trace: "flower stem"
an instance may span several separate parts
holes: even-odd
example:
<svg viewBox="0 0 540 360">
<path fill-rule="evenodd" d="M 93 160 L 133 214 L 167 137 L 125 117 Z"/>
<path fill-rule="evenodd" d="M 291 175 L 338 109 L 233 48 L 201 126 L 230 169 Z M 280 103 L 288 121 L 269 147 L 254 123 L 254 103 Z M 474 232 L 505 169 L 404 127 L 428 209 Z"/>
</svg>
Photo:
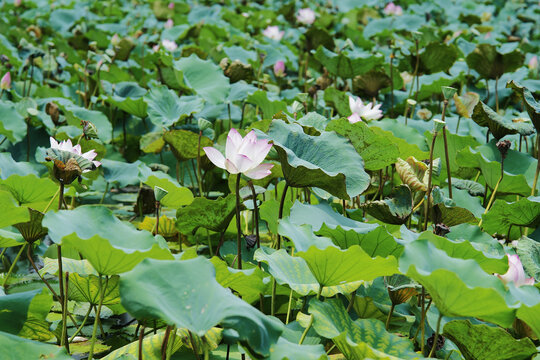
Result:
<svg viewBox="0 0 540 360">
<path fill-rule="evenodd" d="M 255 230 L 256 240 L 257 244 L 257 248 L 260 248 L 260 242 L 259 227 L 258 210 L 257 201 L 257 197 L 255 189 L 252 181 L 251 180 L 247 182 L 251 190 L 252 194 L 254 210 Z"/>
<path fill-rule="evenodd" d="M 491 195 L 488 203 L 484 212 L 484 214 L 487 214 L 494 200 L 499 186 L 503 179 L 504 175 L 504 157 L 502 157 L 501 162 L 501 174 L 495 186 Z M 481 226 L 483 222 L 483 218 L 479 221 L 478 227 L 482 227 Z"/>
<path fill-rule="evenodd" d="M 534 196 L 535 194 L 539 176 L 540 172 L 540 136 L 537 135 L 536 139 L 537 151 L 537 166 L 533 183 L 531 194 L 531 196 Z"/>
<path fill-rule="evenodd" d="M 17 255 L 9 269 L 9 270 L 5 278 L 2 286 L 5 288 L 9 278 L 14 269 L 15 266 L 22 253 L 25 249 L 28 244 L 29 243 L 26 243 L 22 245 Z"/>
<path fill-rule="evenodd" d="M 91 303 L 86 314 L 81 324 L 69 340 L 70 343 L 74 340 L 75 336 L 79 334 L 85 325 L 90 313 L 92 308 L 92 307 Z"/>
<path fill-rule="evenodd" d="M 239 173 L 236 180 L 236 214 L 237 236 L 237 250 L 238 264 L 237 268 L 242 270 L 242 253 L 241 255 L 242 245 L 241 236 L 242 234 L 240 212 L 240 186 L 241 174 Z"/>
<path fill-rule="evenodd" d="M 283 211 L 286 194 L 289 186 L 287 182 L 286 181 L 285 185 L 281 198 L 280 203 L 278 217 L 278 222 L 283 216 Z M 277 249 L 279 250 L 281 246 L 281 235 L 278 234 L 277 243 Z"/>
<path fill-rule="evenodd" d="M 200 153 L 201 145 L 202 131 L 199 131 L 198 143 L 197 160 L 197 178 L 199 189 L 199 194 L 202 198 L 203 194 L 203 188 L 201 170 L 201 155 Z"/>
<path fill-rule="evenodd" d="M 430 159 L 428 178 L 427 199 L 426 206 L 424 227 L 423 230 L 427 230 L 427 228 L 429 217 L 430 197 L 431 199 L 432 184 L 433 162 L 433 155 L 435 143 L 436 140 L 438 135 L 438 132 L 434 131 L 430 152 Z"/>
<path fill-rule="evenodd" d="M 104 275 L 100 274 L 98 283 L 100 296 L 99 303 L 95 314 L 95 318 L 89 353 L 88 360 L 92 360 L 93 358 L 94 349 L 97 335 L 97 330 L 99 322 L 100 314 L 103 302 L 104 297 L 104 293 L 108 285 L 108 276 L 106 276 L 105 287 L 103 287 L 102 280 L 103 276 Z"/>
<path fill-rule="evenodd" d="M 395 309 L 395 305 L 396 304 L 392 303 L 390 310 L 388 314 L 385 326 L 386 330 L 390 329 L 389 328 L 390 323 L 392 315 L 393 315 L 394 307 Z"/>
<path fill-rule="evenodd" d="M 434 350 L 437 348 L 437 344 L 440 328 L 440 326 L 442 318 L 442 314 L 440 312 L 439 314 L 435 335 L 432 346 L 430 352 L 428 356 L 430 358 L 434 355 L 436 351 Z"/>
<path fill-rule="evenodd" d="M 305 339 L 307 335 L 307 334 L 311 327 L 313 323 L 314 319 L 314 317 L 312 313 L 310 316 L 310 320 L 307 327 L 306 328 L 302 334 L 301 339 L 300 337 L 299 345 L 301 345 Z"/>
</svg>

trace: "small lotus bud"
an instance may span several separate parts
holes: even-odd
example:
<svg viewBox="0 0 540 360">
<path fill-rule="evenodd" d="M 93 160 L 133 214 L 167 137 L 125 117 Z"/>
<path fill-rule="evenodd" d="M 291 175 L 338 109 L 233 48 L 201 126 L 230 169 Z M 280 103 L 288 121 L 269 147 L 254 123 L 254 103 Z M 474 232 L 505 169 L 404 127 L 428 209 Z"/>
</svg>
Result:
<svg viewBox="0 0 540 360">
<path fill-rule="evenodd" d="M 168 5 L 168 8 L 171 10 L 173 10 L 175 5 L 174 2 L 170 2 Z"/>
<path fill-rule="evenodd" d="M 276 62 L 274 66 L 274 73 L 276 77 L 282 77 L 286 76 L 285 71 L 285 66 L 284 61 L 280 60 Z"/>
<path fill-rule="evenodd" d="M 408 105 L 413 106 L 414 106 L 418 103 L 413 99 L 407 99 L 407 101 Z"/>
<path fill-rule="evenodd" d="M 98 138 L 97 131 L 98 133 L 98 131 L 95 125 L 89 121 L 81 120 L 81 126 L 83 126 L 83 132 L 85 139 L 89 140 L 90 139 Z"/>
<path fill-rule="evenodd" d="M 164 28 L 169 29 L 173 27 L 174 25 L 174 23 L 172 19 L 168 19 L 165 24 L 164 27 Z"/>
<path fill-rule="evenodd" d="M 538 68 L 538 58 L 535 54 L 529 61 L 528 64 L 529 69 L 533 70 L 534 69 Z"/>
<path fill-rule="evenodd" d="M 508 151 L 511 147 L 511 142 L 508 140 L 504 140 L 496 143 L 496 145 L 501 154 L 501 157 L 504 159 L 506 156 Z"/>
<path fill-rule="evenodd" d="M 16 7 L 20 7 L 22 4 L 22 0 L 14 0 L 14 6 Z"/>
<path fill-rule="evenodd" d="M 112 37 L 110 41 L 113 46 L 118 46 L 118 43 L 119 45 L 121 39 L 120 38 L 118 35 L 118 34 L 115 33 Z"/>
<path fill-rule="evenodd" d="M 160 202 L 168 193 L 168 191 L 158 186 L 155 186 L 154 189 L 154 195 L 157 202 Z"/>
<path fill-rule="evenodd" d="M 11 77 L 10 72 L 7 72 L 2 78 L 0 81 L 0 89 L 2 90 L 6 90 L 10 88 L 11 86 Z"/>
<path fill-rule="evenodd" d="M 209 121 L 203 118 L 199 118 L 198 121 L 198 126 L 201 132 L 207 129 L 212 127 L 212 123 Z"/>
</svg>

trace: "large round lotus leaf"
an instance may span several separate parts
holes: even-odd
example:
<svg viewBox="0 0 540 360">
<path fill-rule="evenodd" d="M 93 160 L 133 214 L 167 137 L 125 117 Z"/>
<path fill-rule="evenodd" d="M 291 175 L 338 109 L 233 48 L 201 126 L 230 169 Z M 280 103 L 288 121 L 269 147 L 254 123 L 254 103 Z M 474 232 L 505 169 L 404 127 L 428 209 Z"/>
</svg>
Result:
<svg viewBox="0 0 540 360">
<path fill-rule="evenodd" d="M 230 85 L 229 80 L 218 65 L 214 64 L 211 60 L 202 60 L 193 53 L 191 56 L 183 58 L 173 62 L 175 76 L 180 83 L 184 83 L 209 103 L 216 104 L 224 102 L 230 91 Z"/>
<path fill-rule="evenodd" d="M 479 101 L 473 110 L 471 118 L 480 126 L 488 127 L 489 131 L 494 135 L 496 139 L 500 139 L 505 136 L 513 134 L 530 135 L 534 133 L 534 127 L 529 123 L 513 122 L 505 121 L 503 117 L 497 113 L 481 101 Z"/>
<path fill-rule="evenodd" d="M 263 357 L 270 355 L 270 348 L 278 339 L 284 326 L 278 321 L 265 315 L 224 288 L 216 281 L 214 267 L 207 259 L 199 258 L 181 261 L 161 261 L 146 259 L 130 272 L 122 276 L 120 282 L 120 292 L 123 306 L 133 316 L 139 319 L 160 319 L 179 328 L 185 328 L 200 336 L 204 335 L 213 327 L 219 324 L 225 329 L 233 329 L 237 332 L 240 343 L 253 353 Z"/>
<path fill-rule="evenodd" d="M 295 251 L 307 251 L 312 245 L 320 249 L 324 249 L 329 246 L 334 246 L 332 242 L 329 238 L 317 236 L 314 234 L 311 226 L 307 224 L 303 225 L 292 224 L 290 218 L 287 218 L 279 220 L 278 233 L 282 236 L 288 238 L 293 242 Z"/>
<path fill-rule="evenodd" d="M 30 291 L 1 296 L 0 297 L 0 316 L 0 331 L 17 335 L 22 328 L 28 316 L 29 309 L 32 301 L 38 296 L 39 290 L 33 290 L 35 291 Z"/>
<path fill-rule="evenodd" d="M 420 358 L 418 354 L 415 354 L 412 342 L 407 339 L 386 331 L 383 322 L 375 319 L 359 319 L 353 321 L 340 301 L 336 299 L 327 299 L 324 303 L 316 299 L 312 299 L 309 303 L 309 312 L 314 318 L 313 323 L 313 327 L 320 336 L 327 338 L 332 339 L 341 352 L 345 355 L 347 359 L 362 359 L 366 358 L 381 359 L 399 358 L 404 359 L 413 359 Z"/>
<path fill-rule="evenodd" d="M 103 159 L 101 168 L 103 169 L 105 180 L 110 183 L 118 183 L 118 185 L 122 187 L 133 184 L 138 184 L 146 179 L 152 172 L 148 166 L 139 160 L 132 163 L 128 163 L 120 161 L 105 159 Z"/>
<path fill-rule="evenodd" d="M 4 351 L 2 355 L 2 359 L 9 360 L 34 359 L 67 360 L 72 360 L 71 356 L 67 354 L 65 347 L 61 347 L 30 340 L 3 332 L 0 332 L 0 347 L 3 349 L 9 349 L 9 351 Z"/>
<path fill-rule="evenodd" d="M 87 259 L 97 272 L 103 275 L 113 275 L 122 273 L 130 270 L 145 258 L 173 259 L 164 239 L 159 235 L 155 237 L 147 231 L 139 231 L 129 223 L 121 221 L 113 215 L 111 211 L 101 206 L 88 206 L 84 205 L 74 209 L 47 213 L 43 220 L 43 226 L 49 228 L 49 235 L 56 244 L 66 244 L 74 247 Z"/>
<path fill-rule="evenodd" d="M 531 92 L 528 88 L 524 87 L 512 80 L 513 81 L 508 82 L 506 86 L 507 88 L 511 88 L 523 99 L 525 107 L 535 128 L 536 128 L 537 133 L 540 132 L 540 104 L 534 97 Z"/>
<path fill-rule="evenodd" d="M 39 164 L 17 161 L 15 161 L 10 153 L 0 153 L 0 179 L 4 180 L 10 177 L 11 175 L 16 174 L 23 176 L 30 174 L 39 175 L 40 171 L 46 169 L 43 165 Z"/>
<path fill-rule="evenodd" d="M 185 234 L 189 233 L 193 233 L 200 227 L 217 232 L 225 231 L 235 214 L 236 204 L 236 198 L 235 194 L 230 194 L 223 198 L 219 198 L 215 200 L 204 198 L 195 198 L 192 203 L 184 207 L 178 208 L 176 215 L 176 226 L 180 232 Z"/>
<path fill-rule="evenodd" d="M 459 349 L 466 359 L 491 359 L 496 360 L 511 359 L 520 360 L 529 359 L 538 351 L 530 338 L 516 339 L 502 328 L 489 326 L 485 324 L 480 324 L 474 325 L 468 320 L 452 320 L 444 326 L 443 335 L 448 338 L 457 345 Z"/>
<path fill-rule="evenodd" d="M 282 111 L 287 111 L 287 106 L 286 102 L 280 100 L 276 100 L 272 101 L 268 99 L 268 94 L 263 91 L 257 91 L 250 95 L 246 98 L 246 102 L 254 105 L 259 107 L 262 111 L 263 119 L 272 119 L 274 115 Z"/>
<path fill-rule="evenodd" d="M 396 160 L 400 155 L 398 146 L 392 142 L 392 138 L 376 133 L 369 128 L 367 124 L 363 122 L 351 123 L 345 118 L 340 118 L 330 122 L 326 128 L 327 131 L 333 131 L 349 139 L 358 153 L 360 154 L 365 162 L 365 168 L 368 170 L 380 170 L 396 162 Z"/>
<path fill-rule="evenodd" d="M 307 344 L 307 341 L 300 345 L 289 341 L 282 337 L 280 337 L 271 354 L 270 360 L 281 360 L 285 359 L 306 360 L 322 360 L 329 359 L 322 344 Z"/>
<path fill-rule="evenodd" d="M 367 72 L 376 66 L 382 64 L 384 61 L 384 56 L 374 55 L 368 52 L 364 52 L 355 50 L 350 52 L 344 51 L 337 54 L 329 50 L 322 46 L 319 46 L 314 54 L 315 59 L 319 61 L 332 75 L 335 75 L 345 79 L 354 77 Z"/>
<path fill-rule="evenodd" d="M 366 212 L 377 219 L 390 224 L 396 224 L 400 225 L 406 222 L 413 209 L 413 197 L 410 188 L 406 185 L 400 185 L 395 191 L 392 198 L 376 201 L 370 201 L 363 204 L 362 207 Z"/>
<path fill-rule="evenodd" d="M 0 190 L 0 212 L 3 216 L 0 216 L 0 228 L 6 227 L 14 224 L 28 221 L 30 216 L 27 208 L 23 207 L 17 206 L 17 202 L 14 198 L 10 192 L 4 190 Z"/>
<path fill-rule="evenodd" d="M 459 52 L 455 45 L 438 42 L 434 42 L 427 45 L 420 54 L 419 73 L 436 73 L 442 71 L 447 72 L 459 56 Z M 410 60 L 413 68 L 416 66 L 416 56 L 411 56 Z"/>
<path fill-rule="evenodd" d="M 135 116 L 142 118 L 147 117 L 147 104 L 144 100 L 143 96 L 146 94 L 147 90 L 141 87 L 136 82 L 121 82 L 115 84 L 113 95 L 107 97 L 106 101 L 124 111 Z"/>
<path fill-rule="evenodd" d="M 26 135 L 27 125 L 25 121 L 23 116 L 19 114 L 14 104 L 8 101 L 4 101 L 0 100 L 0 119 L 3 119 L 0 122 L 0 134 L 5 136 L 9 141 L 15 144 L 21 141 Z"/>
<path fill-rule="evenodd" d="M 199 135 L 191 131 L 185 130 L 171 130 L 164 133 L 163 138 L 167 144 L 169 144 L 174 155 L 179 161 L 183 161 L 197 158 L 199 147 L 198 148 Z M 201 136 L 200 155 L 201 157 L 205 156 L 205 152 L 203 151 L 203 147 L 212 146 L 214 142 L 205 136 Z"/>
<path fill-rule="evenodd" d="M 203 109 L 203 101 L 199 98 L 191 98 L 187 100 L 178 97 L 175 92 L 174 92 L 163 85 L 151 89 L 145 96 L 144 99 L 148 106 L 148 115 L 152 123 L 158 126 L 166 128 L 181 120 L 186 117 Z"/>
<path fill-rule="evenodd" d="M 301 126 L 297 124 L 288 124 L 280 120 L 274 120 L 267 135 L 262 135 L 273 141 L 281 163 L 284 176 L 289 185 L 295 187 L 318 187 L 327 191 L 331 194 L 344 199 L 348 199 L 358 195 L 365 191 L 369 185 L 370 180 L 369 176 L 364 170 L 364 164 L 362 158 L 348 141 L 332 132 L 324 132 L 319 136 L 312 136 L 305 134 Z"/>
<path fill-rule="evenodd" d="M 509 203 L 503 200 L 496 200 L 488 213 L 482 216 L 483 220 L 482 228 L 488 233 L 493 234 L 507 235 L 510 233 L 510 238 L 516 238 L 521 236 L 519 226 L 537 228 L 540 224 L 540 196 L 535 197 L 523 198 L 518 201 Z M 510 227 L 516 228 L 513 232 L 510 232 Z"/>
<path fill-rule="evenodd" d="M 48 178 L 39 178 L 35 175 L 31 174 L 24 176 L 15 174 L 4 180 L 0 180 L 0 189 L 3 190 L 9 191 L 17 201 L 19 205 L 31 207 L 40 210 L 44 209 L 49 201 L 55 194 L 58 189 L 58 185 Z"/>
<path fill-rule="evenodd" d="M 474 51 L 467 55 L 466 60 L 469 67 L 475 70 L 484 78 L 494 79 L 499 78 L 505 73 L 514 71 L 522 65 L 524 60 L 524 55 L 516 48 L 517 44 L 512 43 L 504 44 L 512 47 L 507 49 L 502 46 L 498 51 L 494 45 L 483 43 L 485 44 L 478 44 Z"/>
<path fill-rule="evenodd" d="M 487 273 L 472 259 L 467 260 L 451 257 L 443 250 L 439 250 L 431 243 L 425 240 L 417 240 L 405 245 L 405 249 L 399 260 L 400 271 L 424 286 L 439 310 L 446 316 L 471 316 L 506 327 L 510 327 L 514 319 L 516 311 L 519 306 L 519 302 L 508 295 L 503 284 L 497 277 Z"/>
</svg>

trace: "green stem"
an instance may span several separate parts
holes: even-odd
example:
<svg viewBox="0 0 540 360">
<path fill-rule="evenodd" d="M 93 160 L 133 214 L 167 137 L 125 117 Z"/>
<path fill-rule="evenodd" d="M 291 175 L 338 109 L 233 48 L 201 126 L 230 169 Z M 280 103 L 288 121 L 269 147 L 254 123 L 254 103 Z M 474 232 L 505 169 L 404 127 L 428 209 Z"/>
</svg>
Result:
<svg viewBox="0 0 540 360">
<path fill-rule="evenodd" d="M 288 324 L 289 322 L 291 310 L 292 300 L 293 294 L 293 290 L 291 289 L 289 297 L 288 307 L 287 312 L 286 320 L 285 324 Z"/>
<path fill-rule="evenodd" d="M 11 265 L 7 274 L 5 278 L 2 286 L 5 288 L 9 278 L 14 269 L 15 266 L 22 253 L 25 249 L 28 244 L 29 243 L 26 243 L 22 245 L 14 261 Z"/>
<path fill-rule="evenodd" d="M 238 269 L 242 269 L 242 237 L 241 235 L 242 231 L 241 227 L 240 208 L 240 187 L 241 173 L 237 174 L 236 185 L 236 214 L 237 236 L 237 253 Z"/>
<path fill-rule="evenodd" d="M 448 145 L 446 131 L 446 124 L 443 128 L 443 135 L 445 154 L 445 158 L 447 170 L 447 177 L 449 189 L 449 196 L 451 200 L 453 198 L 452 193 L 451 171 L 449 158 Z M 445 116 L 448 104 L 448 100 L 446 98 L 443 102 L 443 109 L 441 121 L 445 122 Z"/>
<path fill-rule="evenodd" d="M 106 182 L 106 187 L 104 192 L 100 201 L 100 204 L 103 204 L 105 198 L 108 192 L 109 188 L 109 182 Z"/>
<path fill-rule="evenodd" d="M 313 323 L 314 319 L 314 317 L 312 313 L 310 316 L 310 320 L 308 325 L 302 334 L 301 339 L 300 337 L 299 345 L 301 345 L 305 339 L 307 335 L 307 334 L 311 327 Z"/>
<path fill-rule="evenodd" d="M 503 179 L 504 175 L 504 157 L 502 157 L 501 164 L 501 174 L 495 186 L 491 195 L 488 203 L 484 212 L 484 214 L 487 214 L 494 200 L 499 186 Z M 478 227 L 482 227 L 481 226 L 483 222 L 483 218 L 479 221 Z"/>
<path fill-rule="evenodd" d="M 77 336 L 81 331 L 86 323 L 92 309 L 92 305 L 90 305 L 86 314 L 81 324 L 76 331 L 69 340 L 70 344 L 74 339 L 76 335 Z"/>
<path fill-rule="evenodd" d="M 275 303 L 276 291 L 276 287 L 277 287 L 275 278 L 272 278 L 272 286 L 271 305 L 271 316 L 275 316 Z"/>
<path fill-rule="evenodd" d="M 390 310 L 387 317 L 386 324 L 386 330 L 390 329 L 389 328 L 390 323 L 392 315 L 393 315 L 394 307 L 395 309 L 395 305 L 396 304 L 392 303 Z"/>
<path fill-rule="evenodd" d="M 440 313 L 438 318 L 436 330 L 435 335 L 432 346 L 430 352 L 428 356 L 430 358 L 434 355 L 436 351 L 434 350 L 437 348 L 437 344 L 440 328 L 440 326 L 442 318 L 442 314 Z"/>
<path fill-rule="evenodd" d="M 426 314 L 425 307 L 425 289 L 422 285 L 421 302 L 421 322 L 420 326 L 421 332 L 421 351 L 423 355 L 424 353 L 424 348 L 425 328 L 425 318 Z"/>
<path fill-rule="evenodd" d="M 285 183 L 285 186 L 281 197 L 278 216 L 278 222 L 283 216 L 283 211 L 286 194 L 289 187 L 288 183 Z M 281 246 L 281 235 L 278 234 L 277 249 L 279 250 Z"/>
<path fill-rule="evenodd" d="M 67 330 L 67 314 L 68 298 L 69 276 L 69 272 L 66 272 L 65 284 L 65 288 L 62 307 L 63 311 L 62 312 L 62 341 L 64 341 L 67 352 L 70 353 L 69 342 Z"/>
<path fill-rule="evenodd" d="M 430 160 L 428 178 L 427 199 L 426 204 L 425 219 L 424 226 L 423 230 L 425 231 L 427 228 L 429 217 L 430 197 L 431 199 L 432 184 L 433 162 L 433 155 L 435 143 L 436 140 L 438 135 L 438 132 L 434 131 L 430 152 Z"/>
<path fill-rule="evenodd" d="M 537 135 L 536 139 L 537 151 L 537 166 L 533 183 L 531 194 L 531 196 L 534 196 L 535 194 L 536 189 L 540 172 L 540 136 Z"/>
<path fill-rule="evenodd" d="M 201 170 L 201 153 L 200 155 L 201 145 L 202 131 L 199 131 L 198 143 L 197 160 L 197 178 L 199 189 L 199 194 L 202 198 L 203 194 L 203 188 Z"/>
<path fill-rule="evenodd" d="M 103 275 L 99 273 L 99 280 L 98 284 L 100 296 L 99 303 L 95 314 L 95 318 L 89 352 L 88 360 L 92 360 L 93 358 L 94 349 L 96 341 L 98 325 L 102 306 L 104 297 L 104 293 L 108 285 L 108 276 L 106 276 L 105 284 L 105 288 L 103 288 L 102 279 Z"/>
</svg>

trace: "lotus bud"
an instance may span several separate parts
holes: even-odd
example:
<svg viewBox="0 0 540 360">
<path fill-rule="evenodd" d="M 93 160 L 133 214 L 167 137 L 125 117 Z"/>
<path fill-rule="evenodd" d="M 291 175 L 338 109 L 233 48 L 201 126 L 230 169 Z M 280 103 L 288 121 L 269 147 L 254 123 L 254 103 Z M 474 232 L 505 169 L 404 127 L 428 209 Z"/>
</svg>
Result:
<svg viewBox="0 0 540 360">
<path fill-rule="evenodd" d="M 451 99 L 457 91 L 455 88 L 446 86 L 442 86 L 442 93 L 444 97 L 445 100 Z"/>
<path fill-rule="evenodd" d="M 16 7 L 20 7 L 22 4 L 22 0 L 14 0 L 14 6 Z"/>
<path fill-rule="evenodd" d="M 274 66 L 274 73 L 276 77 L 282 77 L 286 76 L 285 71 L 285 65 L 284 61 L 280 60 L 276 62 Z"/>
<path fill-rule="evenodd" d="M 209 121 L 203 118 L 199 118 L 198 121 L 198 126 L 200 131 L 203 131 L 207 129 L 212 128 L 212 123 Z"/>
<path fill-rule="evenodd" d="M 118 46 L 118 43 L 119 45 L 121 39 L 120 38 L 118 35 L 118 34 L 115 33 L 112 37 L 110 41 L 113 46 Z"/>
<path fill-rule="evenodd" d="M 501 154 L 502 159 L 504 159 L 506 156 L 508 151 L 511 147 L 511 142 L 508 140 L 504 140 L 496 143 L 496 145 Z"/>
<path fill-rule="evenodd" d="M 302 111 L 304 108 L 303 104 L 295 100 L 292 105 L 292 109 L 293 113 L 297 113 Z"/>
<path fill-rule="evenodd" d="M 446 123 L 443 121 L 439 119 L 434 119 L 434 132 L 437 133 L 443 129 L 445 127 Z"/>
<path fill-rule="evenodd" d="M 528 64 L 529 69 L 533 70 L 537 68 L 538 68 L 538 58 L 535 54 L 529 61 Z"/>
<path fill-rule="evenodd" d="M 413 99 L 407 99 L 407 103 L 411 106 L 414 106 L 418 103 Z"/>
<path fill-rule="evenodd" d="M 10 72 L 7 72 L 2 78 L 0 81 L 0 89 L 2 90 L 6 90 L 10 88 L 11 86 L 11 77 Z"/>
<path fill-rule="evenodd" d="M 173 10 L 175 5 L 174 2 L 170 2 L 168 5 L 168 9 Z"/>
<path fill-rule="evenodd" d="M 158 186 L 155 186 L 154 189 L 154 195 L 157 202 L 160 202 L 168 193 L 168 191 Z"/>
<path fill-rule="evenodd" d="M 164 27 L 167 29 L 169 29 L 173 27 L 174 25 L 174 23 L 172 19 L 168 19 L 165 24 Z"/>
</svg>

